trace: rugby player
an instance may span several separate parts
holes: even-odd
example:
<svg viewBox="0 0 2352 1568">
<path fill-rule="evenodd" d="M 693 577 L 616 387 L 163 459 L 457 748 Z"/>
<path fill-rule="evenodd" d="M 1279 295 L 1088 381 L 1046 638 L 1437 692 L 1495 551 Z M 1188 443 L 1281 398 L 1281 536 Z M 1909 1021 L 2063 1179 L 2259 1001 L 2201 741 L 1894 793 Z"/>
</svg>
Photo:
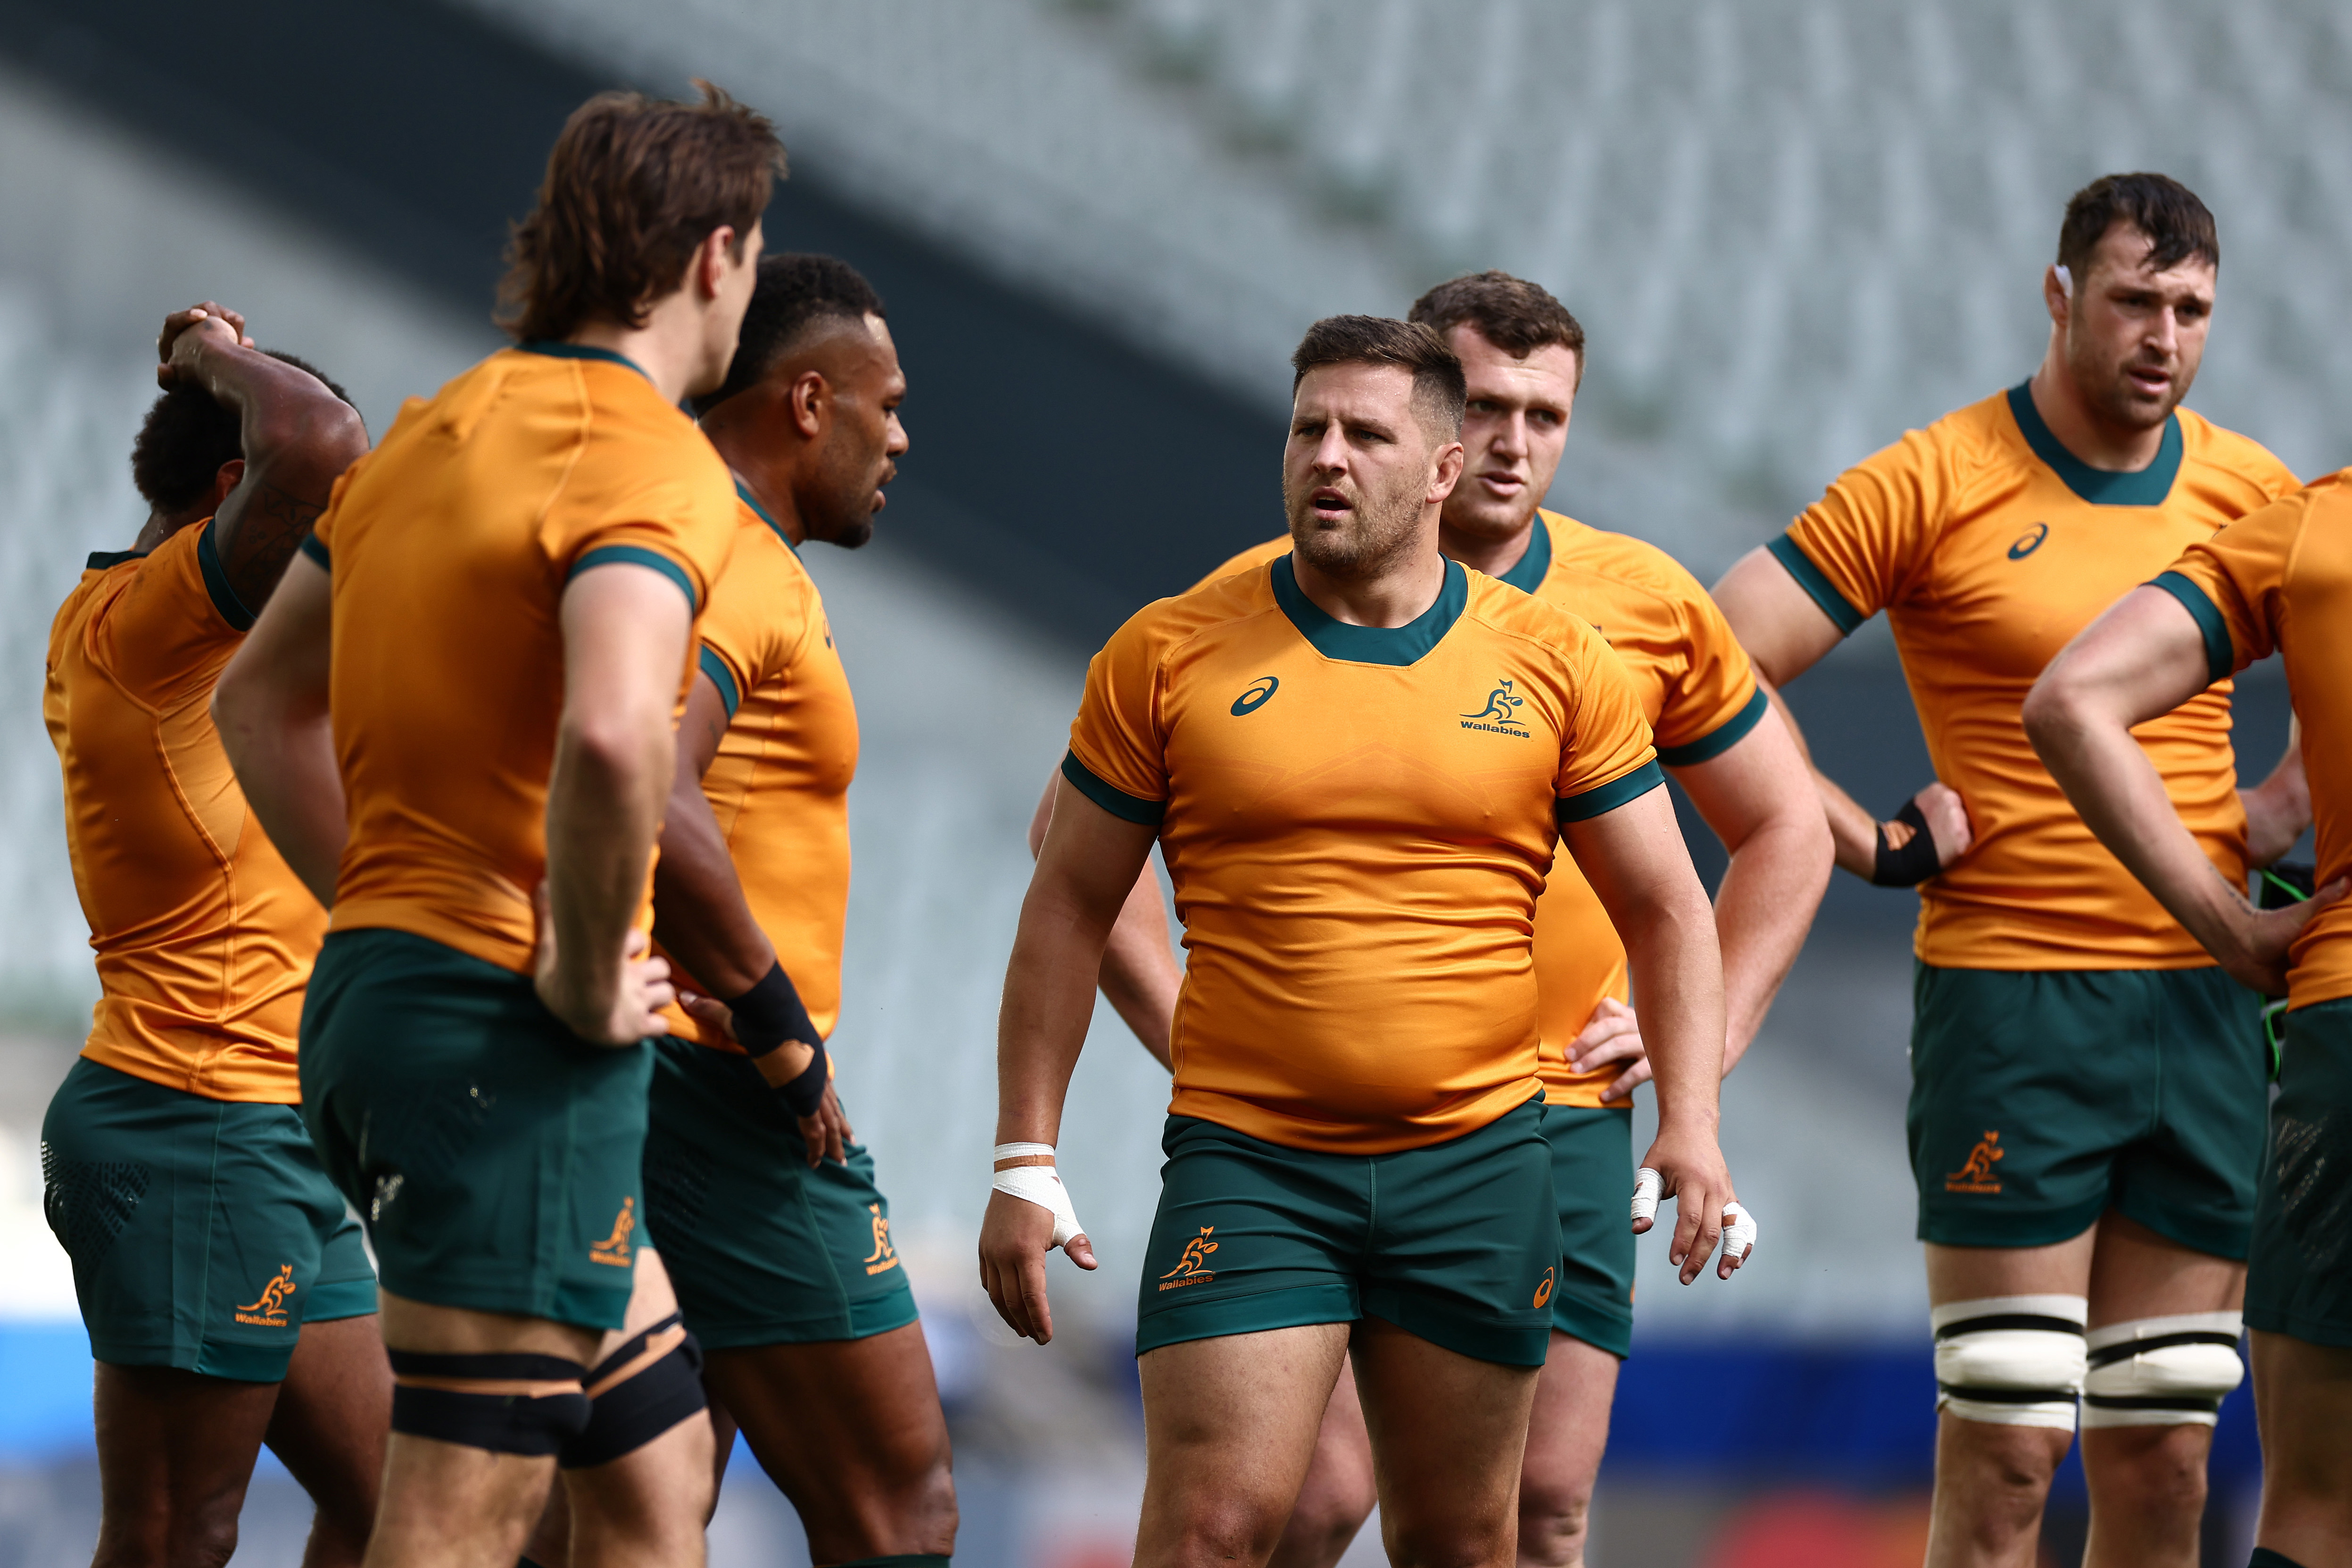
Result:
<svg viewBox="0 0 2352 1568">
<path fill-rule="evenodd" d="M 577 1540 L 642 1560 L 699 1563 L 711 1468 L 709 1432 L 684 1332 L 630 1321 L 632 1289 L 663 1317 L 667 1288 L 638 1230 L 650 1047 L 673 990 L 643 931 L 654 839 L 674 772 L 673 717 L 689 668 L 690 630 L 736 537 L 735 496 L 724 464 L 677 405 L 723 382 L 756 272 L 762 214 L 782 154 L 770 123 L 706 85 L 691 105 L 608 93 L 576 110 L 556 142 L 534 212 L 515 231 L 506 321 L 519 341 L 405 409 L 380 446 L 350 472 L 215 700 L 232 757 L 273 840 L 333 911 L 301 1021 L 304 1114 L 328 1172 L 366 1217 L 382 1273 L 383 1332 L 397 1385 L 373 1563 L 513 1564 L 563 1456 Z M 656 1442 L 667 1456 L 646 1490 L 646 1466 L 614 1468 L 619 1457 Z M 614 1397 L 614 1380 L 646 1380 L 642 1397 Z"/>
<path fill-rule="evenodd" d="M 846 796 L 859 754 L 856 711 L 823 602 L 798 551 L 812 539 L 851 550 L 866 543 L 908 439 L 897 414 L 907 387 L 879 297 L 851 267 L 829 256 L 791 255 L 764 259 L 727 383 L 695 402 L 705 431 L 735 474 L 740 532 L 705 615 L 656 874 L 655 936 L 695 1017 L 674 1007 L 656 1049 L 646 1163 L 646 1200 L 686 1319 L 703 1347 L 723 1455 L 739 1423 L 754 1456 L 795 1507 L 817 1564 L 946 1563 L 957 1520 L 948 1433 L 913 1296 L 889 1234 L 888 1204 L 829 1089 L 822 1041 L 836 1022 L 850 865 Z"/>
<path fill-rule="evenodd" d="M 2054 659 L 2027 700 L 2023 717 L 2039 752 L 2097 836 L 2228 972 L 2258 992 L 2288 996 L 2278 1084 L 2256 1204 L 2245 1303 L 2263 1458 L 2263 1492 L 2252 1568 L 2293 1568 L 2352 1561 L 2352 1285 L 2344 1265 L 2352 1232 L 2352 907 L 2340 903 L 2351 868 L 2352 625 L 2344 599 L 2352 579 L 2352 470 L 2344 470 L 2192 544 L 2169 569 L 2123 598 Z M 2321 886 L 2310 900 L 2261 910 L 2221 875 L 2131 733 L 2274 650 L 2283 654 L 2310 775 Z M 2134 1390 L 2161 1395 L 2187 1354 L 2218 1357 L 2235 1349 L 2193 1328 L 2113 1366 Z"/>
<path fill-rule="evenodd" d="M 1662 550 L 1539 509 L 1557 473 L 1586 356 L 1579 321 L 1540 286 L 1493 271 L 1455 279 L 1423 294 L 1409 317 L 1440 331 L 1464 364 L 1465 473 L 1444 504 L 1437 542 L 1444 555 L 1547 600 L 1599 629 L 1627 669 L 1664 763 L 1731 853 L 1717 907 L 1727 1017 L 1724 1072 L 1745 1053 L 1802 942 L 1830 872 L 1832 843 L 1802 758 L 1755 680 L 1749 663 L 1703 587 Z M 1546 1116 L 1563 1245 L 1562 1279 L 1552 1295 L 1552 1334 L 1536 1400 L 1518 1502 L 1520 1562 L 1579 1565 L 1620 1362 L 1630 1352 L 1634 1242 L 1624 1214 L 1624 1183 L 1633 1168 L 1630 1096 L 1650 1074 L 1626 984 L 1625 952 L 1598 899 L 1570 857 L 1558 857 L 1537 908 L 1534 943 Z M 1275 1568 L 1327 1568 L 1343 1554 L 1375 1501 L 1369 1441 L 1349 1381 L 1340 1380 Z M 1166 999 L 1137 1026 L 1163 1059 L 1177 983 L 1156 879 L 1146 870 L 1107 948 L 1100 984 L 1124 1016 L 1150 996 Z M 1264 565 L 1292 548 L 1286 535 L 1228 561 L 1208 581 Z M 1032 833 L 1042 841 L 1051 791 Z"/>
<path fill-rule="evenodd" d="M 1538 1057 L 1538 995 L 1528 933 L 1556 841 L 1564 837 L 1630 950 L 1660 1089 L 1661 1135 L 1645 1162 L 1680 1198 L 1673 1260 L 1694 1279 L 1730 1224 L 1718 1274 L 1727 1279 L 1749 1248 L 1714 1135 L 1725 1026 L 1713 922 L 1679 837 L 1633 685 L 1590 626 L 1439 553 L 1440 513 L 1464 467 L 1462 363 L 1431 327 L 1357 316 L 1318 321 L 1299 347 L 1283 481 L 1292 553 L 1147 608 L 1094 661 L 1008 973 L 1001 1040 L 998 1172 L 981 1240 L 982 1279 L 1008 1324 L 1043 1343 L 1052 1333 L 1043 1253 L 1058 1244 L 1083 1268 L 1095 1261 L 1050 1163 L 1064 1093 L 1085 1033 L 1105 942 L 1156 837 L 1165 846 L 1192 958 L 1174 1026 L 1175 1086 L 1163 1193 L 1142 1278 L 1139 1333 L 1149 1465 L 1137 1563 L 1266 1562 L 1291 1512 L 1344 1359 L 1350 1356 L 1370 1436 L 1389 1551 L 1396 1559 L 1507 1564 L 1515 1553 L 1518 1470 L 1562 1264 Z"/>
<path fill-rule="evenodd" d="M 2197 374 L 2213 306 L 2220 248 L 2211 215 L 2189 190 L 2158 174 L 2103 177 L 2072 197 L 2042 290 L 2052 326 L 2044 360 L 2032 378 L 1909 435 L 1842 476 L 1781 537 L 1739 562 L 1715 591 L 1733 627 L 1770 685 L 1791 681 L 1875 612 L 1889 613 L 1937 777 L 1883 824 L 1825 778 L 1818 780 L 1843 867 L 1877 883 L 1921 888 L 1908 1129 L 1935 1332 L 1940 1411 L 1931 1564 L 2031 1563 L 2048 1484 L 2081 1419 L 2092 1512 L 2087 1563 L 2193 1564 L 2211 1427 L 2220 1401 L 2242 1375 L 2235 1357 L 2179 1346 L 2160 1397 L 2139 1392 L 2116 1346 L 2184 1331 L 2236 1340 L 2266 1100 L 2258 1005 L 2097 842 L 2033 753 L 2020 714 L 2027 690 L 2057 649 L 2121 595 L 2161 571 L 2185 547 L 2294 488 L 2291 473 L 2265 449 L 2179 406 Z M 2236 791 L 2226 680 L 2143 728 L 2138 737 L 2205 856 L 2228 879 L 2284 850 L 2301 827 L 2285 768 L 2260 791 Z"/>
<path fill-rule="evenodd" d="M 240 315 L 210 302 L 167 317 L 159 342 L 163 388 L 133 445 L 132 478 L 152 510 L 130 551 L 96 554 L 53 621 L 44 714 L 63 770 L 68 847 L 103 991 L 85 1047 L 49 1106 L 41 1131 L 46 1215 L 69 1257 L 93 1357 L 101 1508 L 98 1563 L 227 1562 L 258 1447 L 267 1440 L 318 1505 L 307 1563 L 357 1563 L 374 1514 L 392 1383 L 375 1328 L 375 1283 L 358 1230 L 314 1154 L 298 1109 L 296 1021 L 326 916 L 256 824 L 228 767 L 206 706 L 214 681 L 273 592 L 341 471 L 367 447 L 363 424 L 341 390 L 298 359 L 255 351 Z"/>
</svg>

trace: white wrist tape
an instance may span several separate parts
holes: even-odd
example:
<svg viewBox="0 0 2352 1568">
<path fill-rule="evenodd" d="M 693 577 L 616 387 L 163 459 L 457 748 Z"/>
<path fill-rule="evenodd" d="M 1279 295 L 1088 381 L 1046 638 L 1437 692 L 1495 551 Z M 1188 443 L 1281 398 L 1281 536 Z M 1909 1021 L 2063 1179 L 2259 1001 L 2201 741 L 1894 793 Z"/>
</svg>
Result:
<svg viewBox="0 0 2352 1568">
<path fill-rule="evenodd" d="M 1663 1186 L 1662 1176 L 1654 1169 L 1643 1167 L 1637 1171 L 1636 1185 L 1632 1199 L 1631 1216 L 1633 1221 L 1654 1220 Z"/>
<path fill-rule="evenodd" d="M 1759 1228 L 1752 1216 L 1737 1202 L 1726 1204 L 1723 1214 L 1726 1227 L 1722 1238 L 1723 1256 L 1736 1261 L 1744 1258 L 1755 1244 Z"/>
<path fill-rule="evenodd" d="M 1084 1232 L 1067 1192 L 1054 1167 L 1030 1165 L 993 1172 L 992 1189 L 1039 1205 L 1054 1215 L 1054 1228 L 1050 1247 L 1059 1247 Z M 1034 1143 L 1012 1143 L 996 1145 L 993 1160 L 1055 1153 L 1052 1145 Z"/>
</svg>

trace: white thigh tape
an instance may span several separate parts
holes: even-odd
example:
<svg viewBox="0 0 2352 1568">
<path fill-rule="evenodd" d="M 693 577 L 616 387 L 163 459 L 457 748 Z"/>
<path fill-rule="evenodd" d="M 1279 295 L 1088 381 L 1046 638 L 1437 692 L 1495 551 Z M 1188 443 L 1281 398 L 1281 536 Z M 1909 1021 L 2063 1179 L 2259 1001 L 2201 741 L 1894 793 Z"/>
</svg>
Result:
<svg viewBox="0 0 2352 1568">
<path fill-rule="evenodd" d="M 1067 1192 L 1055 1168 L 1043 1166 L 1020 1166 L 993 1173 L 992 1189 L 1040 1205 L 1054 1215 L 1054 1228 L 1050 1246 L 1062 1247 L 1072 1238 L 1084 1233 Z"/>
<path fill-rule="evenodd" d="M 2087 1304 L 2082 1296 L 2050 1294 L 1981 1299 L 1937 1306 L 1931 1311 L 1939 1408 L 1948 1408 L 1956 1417 L 1990 1424 L 2074 1429 L 2087 1364 L 2083 1326 Z"/>
<path fill-rule="evenodd" d="M 2163 1316 L 2111 1325 L 2091 1331 L 2086 1338 L 2088 1363 L 2083 1420 L 2086 1427 L 2216 1424 L 2221 1401 L 2241 1383 L 2244 1375 L 2237 1347 L 2242 1321 L 2238 1312 L 2209 1312 Z"/>
<path fill-rule="evenodd" d="M 1637 1172 L 1637 1179 L 1632 1200 L 1631 1215 L 1632 1221 L 1654 1220 L 1662 1190 L 1662 1178 L 1659 1173 L 1648 1167 L 1642 1167 Z"/>
</svg>

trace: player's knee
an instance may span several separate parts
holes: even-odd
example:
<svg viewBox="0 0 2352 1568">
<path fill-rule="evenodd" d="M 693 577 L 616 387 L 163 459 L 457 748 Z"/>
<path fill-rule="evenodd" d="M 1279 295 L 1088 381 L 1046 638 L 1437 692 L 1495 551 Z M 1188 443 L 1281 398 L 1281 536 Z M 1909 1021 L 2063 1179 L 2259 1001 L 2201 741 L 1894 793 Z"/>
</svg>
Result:
<svg viewBox="0 0 2352 1568">
<path fill-rule="evenodd" d="M 1402 1521 L 1386 1529 L 1386 1543 L 1392 1568 L 1480 1568 L 1509 1558 L 1510 1532 L 1502 1521 L 1473 1523 L 1455 1519 L 1421 1522 Z"/>
<path fill-rule="evenodd" d="M 501 1453 L 543 1458 L 556 1453 L 588 1423 L 589 1401 L 581 1387 L 582 1366 L 568 1358 L 529 1352 L 445 1354 L 392 1349 L 387 1352 L 394 1378 L 391 1428 L 394 1433 Z"/>
<path fill-rule="evenodd" d="M 566 1470 L 604 1466 L 638 1450 L 689 1420 L 708 1442 L 709 1428 L 700 1418 L 709 1405 L 701 1380 L 702 1359 L 699 1346 L 676 1312 L 625 1342 L 587 1373 L 583 1383 L 591 1408 L 583 1427 L 560 1448 L 560 1463 Z M 698 1448 L 694 1466 L 704 1486 L 716 1486 L 712 1468 Z"/>
<path fill-rule="evenodd" d="M 1958 1419 L 1993 1426 L 2073 1430 L 2088 1365 L 2083 1327 L 2087 1303 L 2084 1297 L 2054 1294 L 1990 1298 L 1948 1303 L 1932 1310 L 1938 1407 Z"/>
<path fill-rule="evenodd" d="M 1522 1560 L 1542 1564 L 1570 1564 L 1581 1562 L 1587 1532 L 1592 1490 L 1591 1483 L 1523 1475 L 1519 1502 L 1519 1552 Z"/>
<path fill-rule="evenodd" d="M 2237 1349 L 2242 1325 L 2238 1312 L 2210 1312 L 2163 1316 L 2109 1325 L 2091 1331 L 2086 1338 L 2088 1369 L 2084 1385 L 2084 1425 L 2087 1429 L 2139 1426 L 2215 1426 L 2221 1399 L 2237 1387 L 2245 1373 Z"/>
</svg>

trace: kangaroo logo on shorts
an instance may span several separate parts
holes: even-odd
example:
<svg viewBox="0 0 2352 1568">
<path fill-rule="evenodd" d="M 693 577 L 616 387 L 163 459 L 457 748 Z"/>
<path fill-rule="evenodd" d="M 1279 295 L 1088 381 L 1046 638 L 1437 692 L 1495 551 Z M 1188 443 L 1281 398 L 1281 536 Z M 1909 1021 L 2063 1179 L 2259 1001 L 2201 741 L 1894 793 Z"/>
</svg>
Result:
<svg viewBox="0 0 2352 1568">
<path fill-rule="evenodd" d="M 1989 1129 L 1977 1143 L 1961 1167 L 1946 1177 L 1946 1189 L 1949 1192 L 1981 1194 L 1997 1194 L 2001 1191 L 2000 1184 L 1992 1178 L 1992 1165 L 2005 1156 L 1999 1145 L 2000 1132 Z"/>
<path fill-rule="evenodd" d="M 611 1233 L 605 1239 L 590 1244 L 590 1258 L 593 1262 L 624 1268 L 632 1267 L 634 1258 L 630 1239 L 635 1225 L 633 1196 L 625 1196 Z"/>
<path fill-rule="evenodd" d="M 292 1279 L 292 1266 L 287 1263 L 265 1286 L 255 1301 L 234 1309 L 234 1321 L 240 1324 L 280 1328 L 291 1326 L 284 1303 L 298 1289 Z"/>
<path fill-rule="evenodd" d="M 1203 1226 L 1197 1237 L 1188 1242 L 1177 1267 L 1160 1277 L 1160 1290 L 1164 1291 L 1213 1279 L 1215 1272 L 1207 1267 L 1207 1257 L 1217 1249 L 1217 1244 L 1210 1239 L 1214 1226 Z"/>
<path fill-rule="evenodd" d="M 1513 679 L 1504 677 L 1488 695 L 1482 710 L 1461 714 L 1462 728 L 1522 738 L 1531 738 L 1531 733 L 1516 717 L 1517 710 L 1525 704 L 1526 699 L 1515 693 Z"/>
<path fill-rule="evenodd" d="M 1556 1267 L 1548 1268 L 1535 1292 L 1532 1306 L 1539 1310 L 1547 1305 L 1552 1294 L 1556 1281 Z"/>
<path fill-rule="evenodd" d="M 881 1212 L 877 1203 L 867 1205 L 870 1212 L 874 1249 L 864 1261 L 866 1274 L 871 1277 L 898 1267 L 899 1261 L 889 1237 L 889 1221 Z"/>
</svg>

